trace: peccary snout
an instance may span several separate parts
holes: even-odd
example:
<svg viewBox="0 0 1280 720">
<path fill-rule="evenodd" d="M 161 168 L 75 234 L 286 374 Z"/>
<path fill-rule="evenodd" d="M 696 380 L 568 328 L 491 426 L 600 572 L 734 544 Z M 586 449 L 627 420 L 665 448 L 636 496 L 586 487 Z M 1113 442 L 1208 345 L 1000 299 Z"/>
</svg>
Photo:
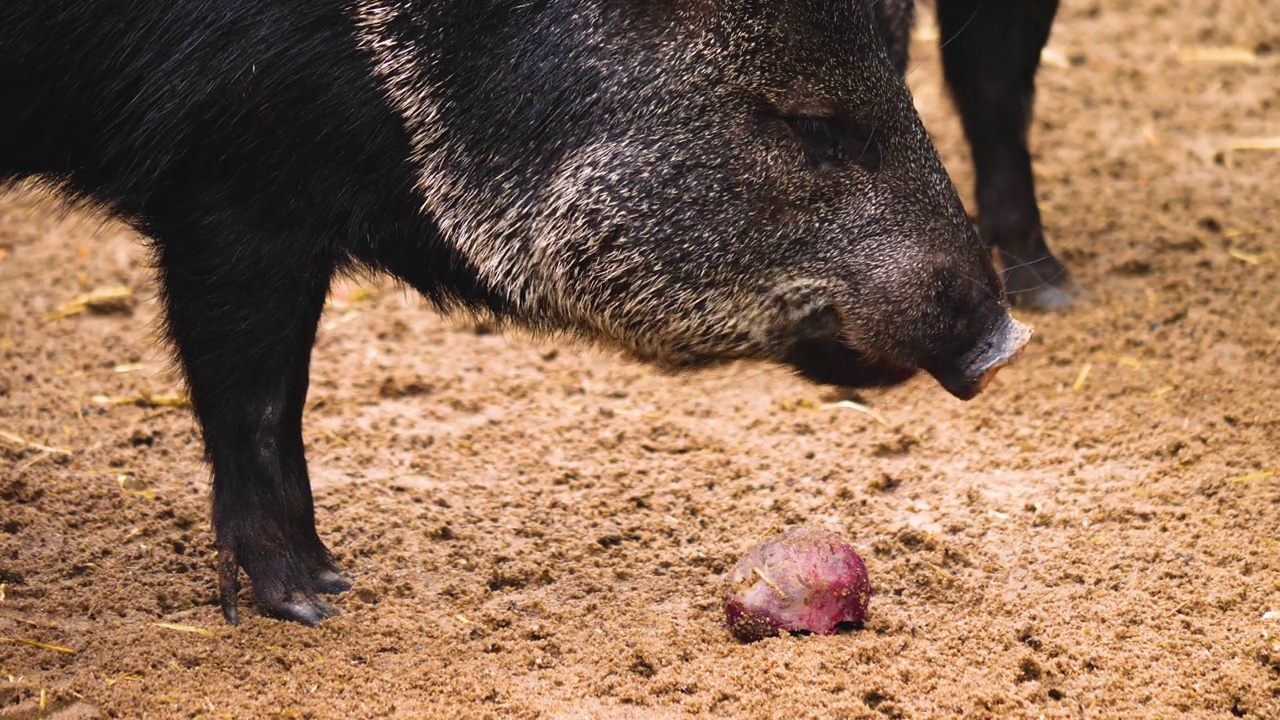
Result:
<svg viewBox="0 0 1280 720">
<path fill-rule="evenodd" d="M 953 362 L 943 362 L 928 369 L 950 393 L 963 400 L 971 399 L 984 390 L 1000 369 L 1013 362 L 1021 353 L 1033 334 L 1033 329 L 1005 314 L 973 348 Z"/>
<path fill-rule="evenodd" d="M 884 359 L 846 344 L 842 339 L 842 323 L 833 309 L 828 309 L 809 317 L 806 329 L 824 328 L 796 342 L 783 360 L 813 382 L 854 388 L 897 385 L 917 374 L 917 365 Z M 1032 328 L 1001 312 L 967 352 L 945 351 L 920 365 L 950 393 L 961 400 L 970 400 L 982 392 L 999 371 L 1017 359 L 1034 333 Z"/>
<path fill-rule="evenodd" d="M 903 288 L 874 290 L 887 302 L 845 306 L 824 304 L 803 314 L 789 327 L 790 346 L 780 359 L 814 382 L 853 388 L 897 385 L 924 369 L 955 397 L 968 401 L 983 391 L 998 372 L 1019 356 L 1033 333 L 1032 328 L 1011 317 L 997 280 L 991 285 L 979 284 L 955 267 L 957 258 L 948 257 L 934 274 L 935 280 L 918 289 L 928 294 L 912 303 Z M 911 280 L 929 276 L 913 268 L 901 285 L 912 286 Z"/>
</svg>

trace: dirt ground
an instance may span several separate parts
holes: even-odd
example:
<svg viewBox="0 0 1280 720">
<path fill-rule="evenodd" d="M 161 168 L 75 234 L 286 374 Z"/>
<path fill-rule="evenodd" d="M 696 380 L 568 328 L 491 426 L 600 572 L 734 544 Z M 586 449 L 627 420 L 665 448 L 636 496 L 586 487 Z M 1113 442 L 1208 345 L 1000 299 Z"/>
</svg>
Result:
<svg viewBox="0 0 1280 720">
<path fill-rule="evenodd" d="M 348 283 L 336 288 L 317 348 L 306 430 L 322 533 L 357 584 L 337 601 L 345 613 L 314 629 L 262 619 L 245 593 L 241 627 L 225 626 L 217 609 L 204 468 L 193 420 L 166 397 L 181 390 L 155 341 L 154 285 L 141 247 L 126 229 L 13 192 L 0 199 L 0 694 L 0 717 L 518 717 L 847 717 L 1280 718 L 1280 151 L 1231 147 L 1280 135 L 1280 7 L 1269 0 L 1215 2 L 1212 10 L 1169 0 L 1067 1 L 1047 52 L 1033 136 L 1040 194 L 1051 240 L 1091 295 L 1069 315 L 1020 314 L 1038 329 L 1030 350 L 979 399 L 961 404 L 928 379 L 857 397 L 879 416 L 827 404 L 842 399 L 775 368 L 746 364 L 674 378 L 619 358 L 565 344 L 496 335 L 434 315 L 417 297 L 390 285 Z M 844 533 L 866 558 L 875 592 L 866 628 L 828 637 L 788 636 L 742 646 L 724 630 L 718 583 L 740 554 L 765 533 L 804 522 Z M 957 123 L 944 94 L 927 26 L 916 41 L 911 81 L 923 113 L 962 189 L 972 180 Z M 50 320 L 78 294 L 121 285 L 135 298 Z"/>
</svg>

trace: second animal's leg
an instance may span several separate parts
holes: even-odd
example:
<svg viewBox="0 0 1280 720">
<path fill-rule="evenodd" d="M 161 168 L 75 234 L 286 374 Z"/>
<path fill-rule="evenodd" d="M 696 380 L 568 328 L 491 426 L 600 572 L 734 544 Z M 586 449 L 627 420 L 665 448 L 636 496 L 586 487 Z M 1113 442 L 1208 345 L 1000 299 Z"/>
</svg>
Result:
<svg viewBox="0 0 1280 720">
<path fill-rule="evenodd" d="M 1046 245 L 1036 197 L 1027 136 L 1033 109 L 1035 77 L 1057 8 L 1057 0 L 938 0 L 937 7 L 945 75 L 971 146 L 976 176 L 979 231 L 985 242 L 1000 251 L 1006 287 L 1014 303 L 1047 309 L 1066 306 L 1072 301 L 1068 291 L 1073 287 L 1067 271 Z"/>
<path fill-rule="evenodd" d="M 914 15 L 915 0 L 881 0 L 874 4 L 875 17 L 880 34 L 884 41 L 891 62 L 899 76 L 905 76 L 909 55 L 910 36 Z"/>
</svg>

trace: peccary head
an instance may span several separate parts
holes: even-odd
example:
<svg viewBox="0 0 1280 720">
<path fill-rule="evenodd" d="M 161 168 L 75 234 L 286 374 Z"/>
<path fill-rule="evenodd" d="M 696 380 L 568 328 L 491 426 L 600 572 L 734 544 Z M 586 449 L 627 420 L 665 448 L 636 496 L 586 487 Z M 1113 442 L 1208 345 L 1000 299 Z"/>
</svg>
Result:
<svg viewBox="0 0 1280 720">
<path fill-rule="evenodd" d="M 571 330 L 669 367 L 684 367 L 738 358 L 768 359 L 790 364 L 812 380 L 854 387 L 897 383 L 923 367 L 959 398 L 971 398 L 1021 348 L 1030 332 L 1007 315 L 1001 284 L 876 33 L 866 0 L 358 0 L 359 36 L 412 140 L 424 211 L 436 221 L 442 237 L 500 300 L 502 316 L 538 330 Z"/>
</svg>

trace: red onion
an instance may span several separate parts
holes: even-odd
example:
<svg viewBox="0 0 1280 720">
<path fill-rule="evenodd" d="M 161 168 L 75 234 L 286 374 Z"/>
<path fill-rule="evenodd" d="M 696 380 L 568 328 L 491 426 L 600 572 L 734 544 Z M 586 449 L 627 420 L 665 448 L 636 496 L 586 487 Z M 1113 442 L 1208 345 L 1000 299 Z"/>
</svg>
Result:
<svg viewBox="0 0 1280 720">
<path fill-rule="evenodd" d="M 759 543 L 743 556 L 729 577 L 724 596 L 725 609 L 730 631 L 743 642 L 750 642 L 786 631 L 806 631 L 826 635 L 835 634 L 840 623 L 861 624 L 865 619 L 871 591 L 865 564 L 849 543 L 834 533 L 811 527 L 799 527 Z"/>
</svg>

